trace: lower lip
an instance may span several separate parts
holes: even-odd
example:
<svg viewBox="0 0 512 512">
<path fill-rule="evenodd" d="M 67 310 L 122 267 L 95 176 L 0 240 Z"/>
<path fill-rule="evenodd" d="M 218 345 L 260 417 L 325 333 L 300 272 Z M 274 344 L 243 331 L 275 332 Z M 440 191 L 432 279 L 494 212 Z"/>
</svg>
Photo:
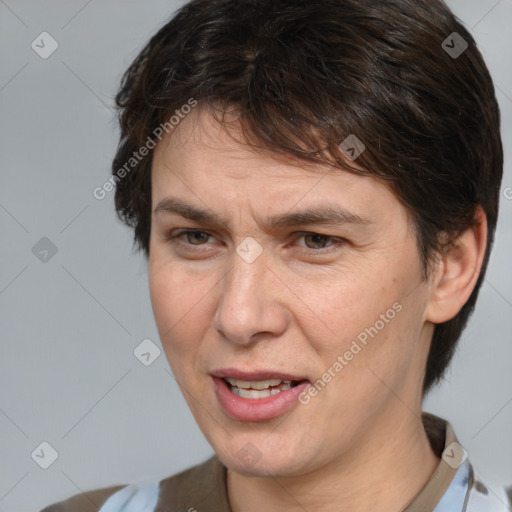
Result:
<svg viewBox="0 0 512 512">
<path fill-rule="evenodd" d="M 214 377 L 213 379 L 215 383 L 217 396 L 223 409 L 226 414 L 237 420 L 244 421 L 263 421 L 272 419 L 280 416 L 293 407 L 298 401 L 298 396 L 310 386 L 309 382 L 303 382 L 292 388 L 264 398 L 250 399 L 240 397 L 231 392 L 228 385 L 223 379 Z"/>
</svg>

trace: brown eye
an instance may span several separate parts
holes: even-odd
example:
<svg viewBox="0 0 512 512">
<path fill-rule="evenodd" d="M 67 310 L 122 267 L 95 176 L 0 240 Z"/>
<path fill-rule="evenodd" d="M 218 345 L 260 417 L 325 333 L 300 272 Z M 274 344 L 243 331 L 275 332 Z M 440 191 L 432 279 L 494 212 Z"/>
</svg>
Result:
<svg viewBox="0 0 512 512">
<path fill-rule="evenodd" d="M 327 242 L 332 238 L 326 235 L 316 234 L 312 234 L 307 234 L 303 236 L 305 242 L 305 246 L 311 249 L 321 249 L 327 246 Z"/>
<path fill-rule="evenodd" d="M 188 231 L 181 233 L 181 236 L 185 236 L 188 243 L 192 245 L 199 245 L 203 244 L 207 242 L 210 236 L 208 233 L 200 231 Z"/>
</svg>

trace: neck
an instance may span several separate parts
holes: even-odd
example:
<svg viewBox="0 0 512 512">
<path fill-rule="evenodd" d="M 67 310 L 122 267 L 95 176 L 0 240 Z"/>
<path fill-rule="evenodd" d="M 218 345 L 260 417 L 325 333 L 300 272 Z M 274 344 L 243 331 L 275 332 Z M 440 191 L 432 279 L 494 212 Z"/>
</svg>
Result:
<svg viewBox="0 0 512 512">
<path fill-rule="evenodd" d="M 414 498 L 428 481 L 440 461 L 432 450 L 420 419 L 403 406 L 398 417 L 396 409 L 390 417 L 391 421 L 378 421 L 378 427 L 370 428 L 351 450 L 317 470 L 294 478 L 247 477 L 228 470 L 227 481 L 229 500 L 232 512 L 260 512 L 264 510 L 285 510 L 289 512 L 312 510 L 323 512 L 350 510 L 354 512 L 373 512 L 376 508 L 383 512 L 394 512 L 404 509 Z"/>
</svg>

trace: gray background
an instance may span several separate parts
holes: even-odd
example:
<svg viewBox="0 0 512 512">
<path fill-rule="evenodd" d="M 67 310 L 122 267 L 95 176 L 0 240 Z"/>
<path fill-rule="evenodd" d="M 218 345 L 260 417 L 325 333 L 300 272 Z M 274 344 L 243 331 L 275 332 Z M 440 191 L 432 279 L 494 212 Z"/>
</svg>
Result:
<svg viewBox="0 0 512 512">
<path fill-rule="evenodd" d="M 188 412 L 163 355 L 147 368 L 133 356 L 133 349 L 147 337 L 159 344 L 149 302 L 146 266 L 142 257 L 131 252 L 132 233 L 115 219 L 111 192 L 102 202 L 94 198 L 91 191 L 106 180 L 118 138 L 110 107 L 121 74 L 150 35 L 167 20 L 180 1 L 0 1 L 0 37 L 1 59 L 0 98 L 1 161 L 0 214 L 2 252 L 0 274 L 1 365 L 0 372 L 0 511 L 32 511 L 54 501 L 91 488 L 164 477 L 204 459 L 212 452 Z M 511 213 L 512 181 L 511 161 L 512 99 L 512 70 L 510 64 L 512 45 L 512 0 L 453 0 L 448 3 L 473 32 L 494 77 L 503 118 L 506 164 L 497 240 L 477 310 L 463 336 L 459 350 L 445 382 L 427 397 L 425 408 L 449 419 L 482 478 L 497 484 L 512 483 L 512 343 Z M 49 32 L 60 46 L 48 59 L 41 59 L 30 44 L 43 31 Z M 43 440 L 49 442 L 60 455 L 45 471 L 30 456 Z M 42 237 L 50 238 L 58 251 L 42 263 L 31 250 Z"/>
</svg>

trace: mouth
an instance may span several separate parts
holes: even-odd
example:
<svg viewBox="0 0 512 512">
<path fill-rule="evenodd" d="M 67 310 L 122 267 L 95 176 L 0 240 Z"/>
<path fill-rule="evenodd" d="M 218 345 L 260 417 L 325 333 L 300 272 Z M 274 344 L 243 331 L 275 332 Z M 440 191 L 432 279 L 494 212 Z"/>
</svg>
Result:
<svg viewBox="0 0 512 512">
<path fill-rule="evenodd" d="M 272 379 L 248 381 L 231 378 L 222 378 L 227 384 L 230 391 L 237 396 L 246 399 L 258 399 L 265 398 L 276 395 L 284 391 L 286 391 L 298 385 L 304 381 L 292 380 L 282 380 L 277 378 Z"/>
<path fill-rule="evenodd" d="M 302 377 L 274 372 L 244 372 L 234 369 L 228 369 L 216 372 L 212 374 L 218 401 L 225 413 L 229 416 L 240 421 L 263 421 L 275 418 L 282 415 L 296 405 L 300 394 L 310 386 L 309 380 Z"/>
</svg>

